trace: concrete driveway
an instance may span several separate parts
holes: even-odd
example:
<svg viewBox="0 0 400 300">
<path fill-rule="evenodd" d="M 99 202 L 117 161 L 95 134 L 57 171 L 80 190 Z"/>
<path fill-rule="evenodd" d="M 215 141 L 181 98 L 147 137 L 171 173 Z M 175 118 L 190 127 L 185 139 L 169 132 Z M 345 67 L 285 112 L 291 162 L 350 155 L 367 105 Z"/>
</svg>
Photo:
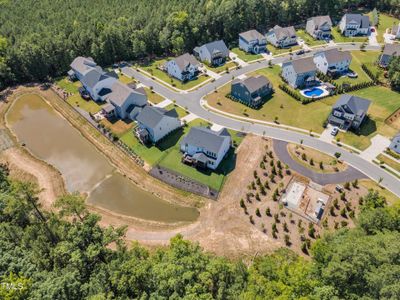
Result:
<svg viewBox="0 0 400 300">
<path fill-rule="evenodd" d="M 379 44 L 377 40 L 377 37 L 378 33 L 375 27 L 371 27 L 371 29 L 369 30 L 373 29 L 374 31 L 373 33 L 371 30 L 369 35 L 368 37 L 369 43 L 369 45 L 375 46 L 379 46 Z"/>
<path fill-rule="evenodd" d="M 326 128 L 322 133 L 320 136 L 320 140 L 330 143 L 331 143 L 334 138 L 334 137 L 331 133 L 333 126 L 330 124 L 328 124 Z"/>
<path fill-rule="evenodd" d="M 371 145 L 359 155 L 366 160 L 371 161 L 372 161 L 390 145 L 390 140 L 387 138 L 379 134 L 376 134 L 371 140 Z"/>
</svg>

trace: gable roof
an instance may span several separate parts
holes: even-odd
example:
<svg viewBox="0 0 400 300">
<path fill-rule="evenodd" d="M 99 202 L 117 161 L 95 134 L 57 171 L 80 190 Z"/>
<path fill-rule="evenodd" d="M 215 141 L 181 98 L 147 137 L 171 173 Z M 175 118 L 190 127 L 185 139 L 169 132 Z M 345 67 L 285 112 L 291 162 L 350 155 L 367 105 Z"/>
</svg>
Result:
<svg viewBox="0 0 400 300">
<path fill-rule="evenodd" d="M 293 26 L 285 27 L 283 28 L 278 25 L 275 25 L 271 31 L 273 31 L 275 34 L 277 39 L 279 40 L 284 39 L 288 37 L 296 36 L 296 34 L 295 30 Z"/>
<path fill-rule="evenodd" d="M 246 41 L 249 42 L 253 40 L 260 40 L 265 38 L 264 35 L 263 35 L 256 30 L 253 30 L 255 29 L 240 33 L 239 36 Z"/>
<path fill-rule="evenodd" d="M 222 146 L 225 140 L 226 139 L 231 137 L 229 133 L 226 128 L 222 128 L 221 130 L 217 132 L 205 127 L 192 127 L 187 135 L 182 139 L 181 144 L 187 144 L 196 147 L 205 149 L 214 153 L 218 153 Z"/>
<path fill-rule="evenodd" d="M 128 98 L 132 95 L 143 95 L 142 93 L 135 90 L 134 90 L 128 86 L 117 80 L 112 84 L 111 88 L 112 92 L 111 93 L 107 95 L 107 100 L 112 101 L 115 105 L 120 106 L 122 106 Z"/>
<path fill-rule="evenodd" d="M 260 89 L 265 86 L 269 86 L 270 84 L 270 82 L 265 76 L 259 75 L 255 76 L 252 76 L 247 78 L 243 80 L 237 79 L 232 82 L 232 84 L 234 84 L 238 83 L 242 84 L 247 88 L 250 93 L 252 93 Z"/>
<path fill-rule="evenodd" d="M 137 117 L 137 121 L 142 124 L 146 127 L 151 128 L 155 128 L 164 117 L 167 117 L 178 118 L 178 114 L 174 108 L 170 110 L 169 111 L 163 108 L 152 106 L 147 106 L 142 109 L 142 110 Z"/>
<path fill-rule="evenodd" d="M 366 114 L 371 103 L 371 101 L 367 99 L 355 96 L 354 95 L 344 94 L 338 100 L 333 106 L 334 109 L 346 106 L 345 110 L 351 110 L 348 112 L 352 113 L 356 115 L 361 115 L 364 113 Z"/>
<path fill-rule="evenodd" d="M 288 65 L 292 65 L 294 69 L 297 74 L 305 73 L 314 71 L 316 72 L 317 70 L 315 64 L 313 60 L 313 57 L 304 57 L 306 58 L 293 59 L 295 60 L 288 61 L 283 64 Z"/>
<path fill-rule="evenodd" d="M 400 44 L 385 44 L 383 52 L 384 55 L 395 56 L 397 57 L 400 56 Z"/>
<path fill-rule="evenodd" d="M 91 57 L 87 57 L 77 56 L 73 61 L 70 66 L 72 69 L 77 71 L 83 75 L 88 71 L 96 67 L 96 63 L 94 61 Z"/>
<path fill-rule="evenodd" d="M 175 58 L 174 61 L 182 71 L 184 69 L 190 64 L 197 66 L 199 65 L 199 63 L 195 58 L 194 56 L 188 53 L 186 53 L 182 55 Z"/>
<path fill-rule="evenodd" d="M 357 14 L 345 14 L 344 16 L 346 25 L 352 22 L 355 22 L 359 24 L 361 28 L 366 28 L 370 26 L 370 21 L 368 16 L 367 15 Z"/>
<path fill-rule="evenodd" d="M 100 81 L 110 78 L 100 67 L 96 67 L 91 69 L 85 73 L 82 79 L 82 83 L 86 86 L 92 88 Z"/>
<path fill-rule="evenodd" d="M 217 40 L 203 45 L 200 47 L 203 47 L 211 54 L 218 52 L 225 53 L 229 52 L 229 51 L 223 40 Z M 198 50 L 197 46 L 195 49 L 197 48 Z"/>
<path fill-rule="evenodd" d="M 339 62 L 346 60 L 350 60 L 351 62 L 352 57 L 349 51 L 341 51 L 336 48 L 333 48 L 331 49 L 315 53 L 318 54 L 323 53 L 327 60 L 328 64 L 331 64 Z"/>
<path fill-rule="evenodd" d="M 326 15 L 327 16 L 316 16 L 309 19 L 308 20 L 308 21 L 312 21 L 315 27 L 316 25 L 317 29 L 321 26 L 325 24 L 332 26 L 332 22 L 330 16 Z"/>
</svg>

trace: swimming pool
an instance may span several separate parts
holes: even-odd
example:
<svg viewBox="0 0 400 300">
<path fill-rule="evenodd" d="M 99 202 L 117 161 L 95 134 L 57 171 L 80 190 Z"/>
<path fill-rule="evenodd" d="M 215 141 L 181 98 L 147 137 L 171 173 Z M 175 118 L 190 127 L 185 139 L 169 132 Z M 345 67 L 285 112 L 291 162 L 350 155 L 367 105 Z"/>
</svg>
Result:
<svg viewBox="0 0 400 300">
<path fill-rule="evenodd" d="M 304 96 L 308 98 L 318 98 L 329 95 L 329 92 L 325 89 L 322 87 L 312 87 L 314 88 L 305 89 L 300 91 L 300 93 Z"/>
</svg>

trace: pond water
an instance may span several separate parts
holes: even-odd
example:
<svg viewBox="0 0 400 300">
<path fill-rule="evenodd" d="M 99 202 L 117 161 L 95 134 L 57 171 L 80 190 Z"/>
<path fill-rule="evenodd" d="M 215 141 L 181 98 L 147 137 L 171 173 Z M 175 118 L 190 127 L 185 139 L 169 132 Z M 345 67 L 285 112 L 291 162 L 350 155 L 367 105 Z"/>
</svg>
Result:
<svg viewBox="0 0 400 300">
<path fill-rule="evenodd" d="M 39 96 L 33 94 L 23 96 L 15 102 L 7 115 L 7 120 L 16 136 L 34 155 L 55 166 L 63 175 L 68 191 L 76 191 L 89 193 L 88 203 L 125 215 L 155 221 L 166 222 L 195 221 L 199 214 L 197 209 L 170 204 L 139 188 L 123 176 L 116 172 L 114 168 L 101 153 L 61 116 Z"/>
</svg>

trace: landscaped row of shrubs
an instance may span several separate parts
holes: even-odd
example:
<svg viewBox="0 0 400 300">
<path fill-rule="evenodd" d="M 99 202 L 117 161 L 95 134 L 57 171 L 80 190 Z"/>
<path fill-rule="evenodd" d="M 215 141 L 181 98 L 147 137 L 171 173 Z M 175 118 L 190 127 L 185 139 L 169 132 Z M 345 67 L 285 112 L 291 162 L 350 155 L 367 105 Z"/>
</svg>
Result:
<svg viewBox="0 0 400 300">
<path fill-rule="evenodd" d="M 371 81 L 367 81 L 355 84 L 346 84 L 348 83 L 341 84 L 337 84 L 333 79 L 333 78 L 328 75 L 318 72 L 317 77 L 324 82 L 327 82 L 335 86 L 335 90 L 332 94 L 340 94 L 344 93 L 358 90 L 369 87 L 376 84 L 376 80 L 374 80 L 374 76 L 370 76 L 367 71 L 367 75 L 371 78 Z"/>
<path fill-rule="evenodd" d="M 373 80 L 375 84 L 380 84 L 379 75 L 380 77 L 380 71 L 378 70 L 375 72 L 372 71 L 367 65 L 363 63 L 361 66 L 365 73 Z"/>
<path fill-rule="evenodd" d="M 262 99 L 262 100 L 258 106 L 253 105 L 247 102 L 243 101 L 239 99 L 238 99 L 229 93 L 225 95 L 225 97 L 232 100 L 233 101 L 238 102 L 253 109 L 258 109 L 265 103 L 265 99 Z"/>
</svg>

